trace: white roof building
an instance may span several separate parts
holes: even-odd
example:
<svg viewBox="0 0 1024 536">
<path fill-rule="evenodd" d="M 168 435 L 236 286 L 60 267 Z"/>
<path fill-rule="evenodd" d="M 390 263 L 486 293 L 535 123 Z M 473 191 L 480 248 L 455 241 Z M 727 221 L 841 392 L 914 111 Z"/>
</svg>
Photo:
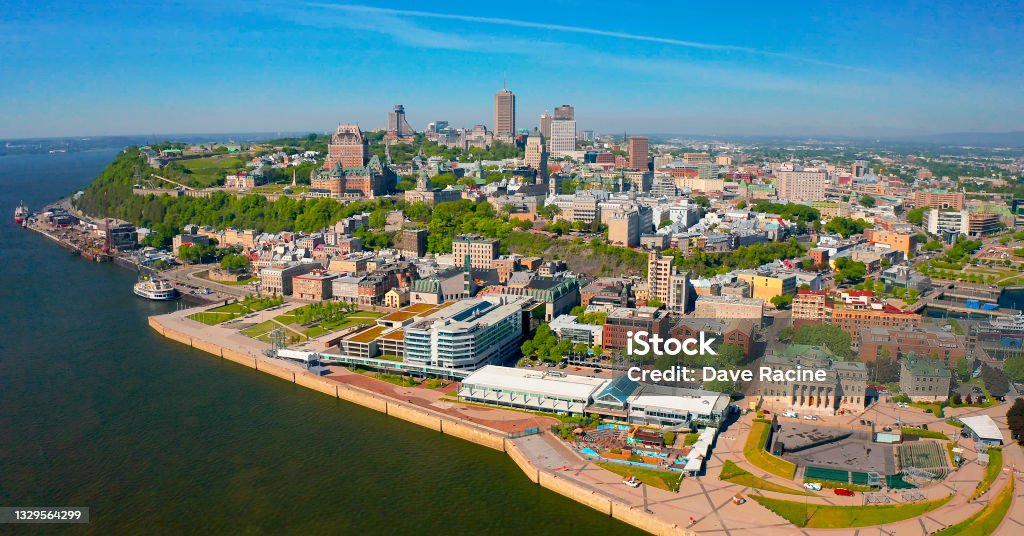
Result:
<svg viewBox="0 0 1024 536">
<path fill-rule="evenodd" d="M 959 419 L 964 425 L 965 430 L 969 431 L 975 441 L 985 443 L 992 445 L 1003 445 L 1003 436 L 994 420 L 988 415 L 982 415 L 963 417 Z"/>
<path fill-rule="evenodd" d="M 545 411 L 583 414 L 584 408 L 592 401 L 593 396 L 607 385 L 611 380 L 600 378 L 567 374 L 559 371 L 539 368 L 516 368 L 488 365 L 472 373 L 462 381 L 459 391 L 460 398 L 493 404 Z"/>
</svg>

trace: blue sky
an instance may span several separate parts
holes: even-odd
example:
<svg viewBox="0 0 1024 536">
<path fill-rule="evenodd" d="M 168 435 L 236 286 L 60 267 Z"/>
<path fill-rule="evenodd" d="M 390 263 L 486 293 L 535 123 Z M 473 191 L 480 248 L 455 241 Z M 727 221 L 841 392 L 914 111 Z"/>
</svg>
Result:
<svg viewBox="0 0 1024 536">
<path fill-rule="evenodd" d="M 1021 130 L 1024 123 L 1024 2 L 994 2 L 982 7 L 960 2 L 720 2 L 626 3 L 546 1 L 494 2 L 158 2 L 111 3 L 13 0 L 0 4 L 0 137 L 259 131 L 324 131 L 341 121 L 355 121 L 367 129 L 385 126 L 387 110 L 402 102 L 415 129 L 442 118 L 455 126 L 492 123 L 493 94 L 505 80 L 517 97 L 517 127 L 534 127 L 541 112 L 563 103 L 576 105 L 579 128 L 606 132 L 785 135 L 895 135 L 944 132 Z"/>
</svg>

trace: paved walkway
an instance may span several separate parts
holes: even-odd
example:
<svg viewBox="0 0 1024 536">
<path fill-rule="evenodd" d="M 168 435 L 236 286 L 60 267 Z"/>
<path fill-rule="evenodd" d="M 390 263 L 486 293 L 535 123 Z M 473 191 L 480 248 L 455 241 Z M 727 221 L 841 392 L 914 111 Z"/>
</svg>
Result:
<svg viewBox="0 0 1024 536">
<path fill-rule="evenodd" d="M 996 534 L 1019 534 L 1024 532 L 1024 479 L 1010 469 L 1024 467 L 1024 451 L 1013 442 L 1004 447 L 1004 468 L 989 492 L 974 501 L 968 501 L 984 471 L 977 463 L 972 442 L 961 443 L 967 463 L 943 481 L 919 490 L 930 499 L 956 494 L 949 503 L 923 516 L 880 527 L 824 529 L 799 529 L 752 500 L 743 505 L 734 505 L 731 499 L 736 494 L 754 494 L 811 504 L 857 505 L 863 504 L 863 493 L 853 497 L 839 497 L 825 491 L 812 498 L 751 489 L 717 479 L 725 460 L 731 460 L 755 475 L 777 484 L 799 489 L 799 482 L 786 480 L 766 473 L 748 463 L 742 453 L 754 416 L 752 412 L 722 430 L 706 466 L 705 476 L 683 479 L 679 492 L 675 493 L 645 485 L 635 489 L 621 484 L 621 477 L 586 460 L 550 432 L 513 439 L 536 466 L 550 470 L 595 492 L 648 511 L 670 522 L 700 534 L 710 534 L 770 536 L 776 534 L 872 534 L 925 535 L 965 519 L 979 511 L 1013 478 L 1019 479 L 1013 506 Z M 398 386 L 338 367 L 331 367 L 329 379 L 383 394 L 445 414 L 509 432 L 537 427 L 546 430 L 558 420 L 517 411 L 463 404 L 443 398 L 453 387 L 435 390 Z M 826 417 L 823 421 L 832 426 L 868 429 L 859 424 L 861 419 L 874 421 L 878 427 L 894 424 L 898 417 L 903 423 L 928 424 L 929 429 L 944 432 L 958 439 L 958 430 L 945 422 L 945 418 L 972 414 L 988 414 L 998 423 L 1006 438 L 1010 438 L 1005 415 L 1010 406 L 1010 402 L 986 408 L 948 409 L 943 419 L 914 408 L 899 408 L 892 404 L 876 404 L 862 414 Z M 261 354 L 269 345 L 238 333 L 238 325 L 207 326 L 183 317 L 192 311 L 173 312 L 162 319 L 169 327 L 261 359 Z M 272 311 L 259 311 L 244 324 L 262 322 L 303 304 L 288 304 Z M 296 370 L 304 373 L 304 367 L 295 364 Z M 897 503 L 899 493 L 891 493 Z"/>
</svg>

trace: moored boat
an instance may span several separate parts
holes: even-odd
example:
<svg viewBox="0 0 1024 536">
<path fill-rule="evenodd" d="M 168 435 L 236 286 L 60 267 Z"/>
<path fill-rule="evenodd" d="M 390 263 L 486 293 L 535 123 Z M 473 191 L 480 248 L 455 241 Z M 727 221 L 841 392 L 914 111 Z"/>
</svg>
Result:
<svg viewBox="0 0 1024 536">
<path fill-rule="evenodd" d="M 178 290 L 171 285 L 169 281 L 161 279 L 154 279 L 149 277 L 145 277 L 134 284 L 134 293 L 142 297 L 152 300 L 164 301 L 177 299 L 180 296 Z"/>
</svg>

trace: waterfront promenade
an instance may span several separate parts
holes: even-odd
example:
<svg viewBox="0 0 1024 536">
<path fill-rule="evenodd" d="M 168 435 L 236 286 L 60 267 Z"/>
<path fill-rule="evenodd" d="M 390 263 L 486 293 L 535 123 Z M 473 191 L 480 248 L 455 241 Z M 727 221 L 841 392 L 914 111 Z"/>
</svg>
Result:
<svg viewBox="0 0 1024 536">
<path fill-rule="evenodd" d="M 954 495 L 949 503 L 923 516 L 885 525 L 855 529 L 800 529 L 754 501 L 738 506 L 731 501 L 736 493 L 818 504 L 862 506 L 864 496 L 840 497 L 824 492 L 810 498 L 752 489 L 717 478 L 726 459 L 775 484 L 798 489 L 801 482 L 775 478 L 747 462 L 743 451 L 754 415 L 746 415 L 721 432 L 704 476 L 684 479 L 677 493 L 644 485 L 634 489 L 621 484 L 622 477 L 601 468 L 580 455 L 547 430 L 558 420 L 526 412 L 464 404 L 452 399 L 453 384 L 441 390 L 398 386 L 340 367 L 329 367 L 330 373 L 317 377 L 298 364 L 264 356 L 270 345 L 242 335 L 230 323 L 208 326 L 187 318 L 191 310 L 150 317 L 150 325 L 166 337 L 306 387 L 367 407 L 415 424 L 506 452 L 532 482 L 654 534 L 874 534 L 874 530 L 889 534 L 926 535 L 963 520 L 977 512 L 1013 478 L 1019 479 L 1018 487 L 1024 490 L 1024 482 L 1011 468 L 1024 466 L 1021 448 L 1010 444 L 1004 449 L 1005 467 L 988 493 L 973 501 L 969 499 L 984 469 L 970 462 L 944 482 L 921 490 L 929 500 Z M 932 429 L 950 433 L 957 431 L 943 420 L 916 410 L 903 410 L 891 405 L 875 405 L 859 417 L 833 416 L 829 425 L 856 426 L 855 420 L 866 417 L 884 423 L 899 416 L 906 423 L 928 422 Z M 981 410 L 968 408 L 950 411 L 955 415 L 988 413 L 1000 424 L 1006 437 L 1006 403 Z M 1019 493 L 998 534 L 1014 525 L 1024 528 L 1024 514 L 1019 507 L 1023 494 Z M 273 310 L 260 311 L 245 322 L 262 322 L 301 305 L 290 303 Z M 977 457 L 970 445 L 964 445 L 968 461 Z"/>
</svg>

